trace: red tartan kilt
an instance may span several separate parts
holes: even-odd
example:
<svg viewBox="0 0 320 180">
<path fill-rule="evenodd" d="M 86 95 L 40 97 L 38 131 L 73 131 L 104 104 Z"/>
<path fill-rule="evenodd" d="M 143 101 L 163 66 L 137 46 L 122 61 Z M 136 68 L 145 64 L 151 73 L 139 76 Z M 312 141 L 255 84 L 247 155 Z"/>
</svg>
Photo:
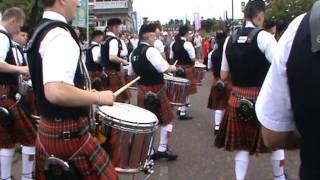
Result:
<svg viewBox="0 0 320 180">
<path fill-rule="evenodd" d="M 160 104 L 161 104 L 160 108 L 158 112 L 156 115 L 159 121 L 160 125 L 164 126 L 174 122 L 175 117 L 172 107 L 169 100 L 165 90 L 164 85 L 160 85 L 148 86 L 138 85 L 138 106 L 144 108 L 144 100 L 145 94 L 151 91 L 151 92 L 155 93 L 159 93 Z"/>
<path fill-rule="evenodd" d="M 29 91 L 26 97 L 26 100 L 28 104 L 30 107 L 32 115 L 36 116 L 40 116 L 40 114 L 36 104 L 36 99 L 35 95 L 33 91 Z"/>
<path fill-rule="evenodd" d="M 106 87 L 105 87 L 101 85 L 97 85 L 99 86 L 94 85 L 95 80 L 96 81 L 99 81 L 101 84 L 101 77 L 100 77 L 102 72 L 100 71 L 89 71 L 89 74 L 92 85 L 92 88 L 98 91 L 106 90 Z"/>
<path fill-rule="evenodd" d="M 197 88 L 198 80 L 196 78 L 195 70 L 194 66 L 186 65 L 177 65 L 177 69 L 178 67 L 182 67 L 185 70 L 186 78 L 187 79 L 190 81 L 190 86 L 191 84 L 189 95 L 196 94 L 197 92 Z"/>
<path fill-rule="evenodd" d="M 223 148 L 227 151 L 234 151 L 245 150 L 250 152 L 250 154 L 261 153 L 267 153 L 271 151 L 264 145 L 261 133 L 261 127 L 259 124 L 255 124 L 251 123 L 241 122 L 237 120 L 237 107 L 239 100 L 238 98 L 231 94 L 228 102 L 228 106 L 225 114 L 220 126 L 220 129 L 216 137 L 215 142 L 215 146 L 219 148 Z M 259 93 L 260 88 L 245 88 L 233 87 L 232 91 L 242 96 L 247 97 L 251 99 L 256 99 Z"/>
<path fill-rule="evenodd" d="M 109 70 L 105 73 L 107 73 L 109 77 L 109 86 L 105 89 L 110 90 L 113 92 L 115 92 L 125 85 L 126 85 L 126 82 L 124 76 L 121 72 L 111 71 L 113 70 Z M 129 101 L 131 97 L 131 95 L 130 90 L 127 90 L 125 91 L 117 97 L 116 101 L 119 102 L 125 103 Z"/>
<path fill-rule="evenodd" d="M 231 85 L 230 86 L 228 82 L 227 89 L 227 93 L 226 93 L 222 95 L 217 95 L 214 89 L 217 83 L 220 79 L 221 78 L 214 78 L 213 81 L 210 94 L 209 97 L 208 106 L 206 106 L 210 109 L 215 110 L 222 110 L 226 109 L 228 103 L 228 99 L 230 95 Z"/>
<path fill-rule="evenodd" d="M 84 134 L 82 137 L 73 139 L 66 141 L 61 139 L 51 138 L 47 135 L 55 135 L 60 134 L 65 131 L 75 131 L 85 127 L 89 125 L 88 118 L 83 118 L 76 120 L 65 120 L 62 122 L 56 122 L 50 121 L 46 118 L 42 118 L 40 122 L 39 127 L 38 137 L 36 143 L 36 180 L 45 180 L 44 171 L 44 164 L 48 154 L 65 160 L 70 158 L 75 152 L 79 151 L 71 160 L 75 166 L 82 174 L 82 180 L 103 180 L 107 179 L 113 180 L 117 180 L 118 176 L 110 160 L 108 155 L 105 151 L 95 139 L 88 133 Z"/>
<path fill-rule="evenodd" d="M 16 105 L 12 107 L 15 103 L 15 100 L 11 99 L 8 99 L 4 100 L 0 100 L 0 105 L 6 108 L 13 107 L 9 110 L 14 122 L 12 128 L 8 128 L 4 127 L 0 122 L 0 148 L 14 148 L 16 143 L 21 143 L 22 145 L 29 146 L 34 146 L 36 137 L 36 128 L 33 123 L 33 120 L 20 108 L 21 107 Z M 0 88 L 0 96 L 9 94 L 9 89 L 7 88 Z"/>
</svg>

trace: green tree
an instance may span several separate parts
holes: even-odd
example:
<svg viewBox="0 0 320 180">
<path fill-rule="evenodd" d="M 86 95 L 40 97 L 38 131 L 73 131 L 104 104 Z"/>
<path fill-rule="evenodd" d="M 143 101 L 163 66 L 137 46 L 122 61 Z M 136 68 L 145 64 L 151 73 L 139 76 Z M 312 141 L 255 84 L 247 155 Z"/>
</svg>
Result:
<svg viewBox="0 0 320 180">
<path fill-rule="evenodd" d="M 27 17 L 26 22 L 27 25 L 33 24 L 31 22 L 33 21 L 35 17 L 31 17 L 31 14 L 33 6 L 35 2 L 35 0 L 0 0 L 0 12 L 2 12 L 6 9 L 10 8 L 11 7 L 20 7 L 25 12 Z"/>
<path fill-rule="evenodd" d="M 267 19 L 271 19 L 280 20 L 290 21 L 294 18 L 303 13 L 311 9 L 313 3 L 317 1 L 315 0 L 266 0 L 267 4 Z"/>
</svg>

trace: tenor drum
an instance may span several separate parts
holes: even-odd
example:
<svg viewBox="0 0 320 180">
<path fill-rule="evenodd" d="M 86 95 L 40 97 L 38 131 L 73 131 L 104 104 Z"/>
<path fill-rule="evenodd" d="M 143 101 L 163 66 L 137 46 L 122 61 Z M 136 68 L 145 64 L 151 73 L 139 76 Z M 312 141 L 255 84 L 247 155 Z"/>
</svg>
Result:
<svg viewBox="0 0 320 180">
<path fill-rule="evenodd" d="M 165 75 L 164 77 L 166 90 L 167 92 L 168 97 L 172 105 L 181 106 L 185 105 L 187 102 L 187 98 L 191 87 L 190 85 L 190 81 L 187 79 L 181 78 Z"/>
<path fill-rule="evenodd" d="M 201 85 L 206 73 L 206 65 L 200 63 L 196 63 L 195 66 L 195 74 L 197 81 L 197 85 Z"/>
<path fill-rule="evenodd" d="M 128 104 L 120 103 L 116 103 L 112 106 L 102 106 L 98 108 L 98 113 L 101 118 L 103 118 L 104 126 L 102 132 L 108 139 L 112 135 L 112 140 L 111 144 L 112 148 L 108 151 L 112 162 L 115 167 L 116 171 L 123 173 L 136 173 L 140 172 L 148 159 L 151 151 L 154 137 L 154 133 L 158 126 L 158 120 L 156 116 L 152 113 L 142 108 Z"/>
</svg>

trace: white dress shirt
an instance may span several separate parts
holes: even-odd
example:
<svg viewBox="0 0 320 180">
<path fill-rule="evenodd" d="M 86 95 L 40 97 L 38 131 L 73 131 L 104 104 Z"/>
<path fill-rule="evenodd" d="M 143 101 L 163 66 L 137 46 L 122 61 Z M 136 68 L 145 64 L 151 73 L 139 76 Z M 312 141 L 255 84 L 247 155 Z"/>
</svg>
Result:
<svg viewBox="0 0 320 180">
<path fill-rule="evenodd" d="M 8 38 L 5 34 L 1 33 L 0 34 L 0 63 L 6 63 L 5 60 L 10 47 L 10 42 Z M 0 23 L 0 30 L 7 32 L 7 31 Z"/>
<path fill-rule="evenodd" d="M 157 39 L 154 44 L 154 46 L 160 53 L 164 53 L 164 46 L 162 41 L 158 39 Z"/>
<path fill-rule="evenodd" d="M 120 55 L 122 57 L 127 57 L 128 54 L 128 50 L 126 45 L 124 41 L 125 40 L 120 39 L 122 40 L 120 40 L 122 45 L 122 49 Z"/>
<path fill-rule="evenodd" d="M 181 39 L 185 41 L 184 46 L 185 50 L 188 52 L 189 56 L 192 59 L 190 60 L 195 60 L 196 56 L 195 54 L 195 50 L 193 44 L 191 42 L 187 41 L 185 37 L 181 37 Z M 170 46 L 170 59 L 173 59 L 174 57 L 174 53 L 172 49 L 173 45 L 176 42 L 174 41 L 173 41 Z"/>
<path fill-rule="evenodd" d="M 271 63 L 274 58 L 275 54 L 276 56 L 277 49 L 276 51 L 277 42 L 273 35 L 263 30 L 257 35 L 257 43 L 260 50 L 263 54 L 265 54 L 266 59 Z M 228 37 L 227 37 L 225 42 L 224 45 L 222 61 L 221 70 L 224 71 L 229 71 L 229 66 L 226 55 L 226 48 L 229 41 L 230 36 Z M 250 27 L 254 28 L 255 26 L 249 21 L 246 22 L 246 27 Z"/>
<path fill-rule="evenodd" d="M 23 64 L 23 58 L 24 54 L 21 54 L 20 50 L 15 46 L 20 46 L 17 42 L 13 41 L 12 40 L 12 45 L 13 45 L 12 49 L 13 55 L 15 59 L 16 64 L 19 65 Z"/>
<path fill-rule="evenodd" d="M 287 63 L 295 36 L 301 22 L 305 15 L 303 14 L 298 17 L 291 23 L 286 31 L 281 38 L 278 44 L 279 55 L 274 60 L 266 77 L 265 81 L 263 85 L 256 104 L 256 112 L 259 120 L 263 126 L 271 130 L 279 132 L 283 132 L 294 131 L 296 130 L 294 121 L 293 116 L 293 112 L 291 104 L 288 81 L 287 74 Z"/>
<path fill-rule="evenodd" d="M 96 43 L 98 42 L 92 41 L 91 44 L 94 45 L 99 45 L 92 48 L 92 53 L 93 61 L 98 64 L 100 63 L 101 55 L 100 49 L 101 50 L 100 44 Z"/>
<path fill-rule="evenodd" d="M 148 60 L 154 67 L 157 71 L 161 73 L 166 72 L 169 68 L 170 65 L 168 63 L 162 56 L 159 51 L 155 48 L 154 47 L 149 47 L 146 53 L 146 56 Z M 134 71 L 131 61 L 131 60 L 129 62 L 128 74 L 131 76 L 137 74 Z M 149 44 L 142 42 L 141 43 L 151 46 Z M 130 56 L 130 59 L 131 59 L 132 53 Z"/>
<path fill-rule="evenodd" d="M 42 41 L 40 45 L 39 52 L 43 60 L 43 81 L 44 85 L 51 82 L 63 82 L 71 85 L 75 85 L 73 81 L 78 64 L 80 54 L 80 50 L 78 45 L 69 32 L 62 28 L 56 27 L 48 32 Z M 65 17 L 58 13 L 50 11 L 45 11 L 43 17 L 48 19 L 61 21 L 67 23 L 67 21 Z"/>
<path fill-rule="evenodd" d="M 212 59 L 211 58 L 214 51 L 215 50 L 211 50 L 208 55 L 208 69 L 212 69 L 213 68 Z"/>
<path fill-rule="evenodd" d="M 118 41 L 116 39 L 112 39 L 109 44 L 109 57 L 110 55 L 114 55 L 116 56 L 118 55 L 119 47 Z M 117 37 L 114 33 L 110 32 L 107 32 L 106 35 L 110 36 Z"/>
<path fill-rule="evenodd" d="M 133 39 L 130 39 L 131 42 L 133 46 L 133 49 L 136 49 L 138 45 L 139 39 L 131 38 Z"/>
</svg>

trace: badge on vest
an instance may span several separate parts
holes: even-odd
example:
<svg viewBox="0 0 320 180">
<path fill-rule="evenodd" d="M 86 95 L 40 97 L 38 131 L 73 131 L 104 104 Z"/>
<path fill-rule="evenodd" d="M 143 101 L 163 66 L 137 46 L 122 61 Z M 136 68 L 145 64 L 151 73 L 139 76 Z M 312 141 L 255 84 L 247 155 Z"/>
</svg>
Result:
<svg viewBox="0 0 320 180">
<path fill-rule="evenodd" d="M 248 37 L 249 36 L 240 36 L 237 41 L 237 43 L 242 44 L 247 43 Z"/>
</svg>

